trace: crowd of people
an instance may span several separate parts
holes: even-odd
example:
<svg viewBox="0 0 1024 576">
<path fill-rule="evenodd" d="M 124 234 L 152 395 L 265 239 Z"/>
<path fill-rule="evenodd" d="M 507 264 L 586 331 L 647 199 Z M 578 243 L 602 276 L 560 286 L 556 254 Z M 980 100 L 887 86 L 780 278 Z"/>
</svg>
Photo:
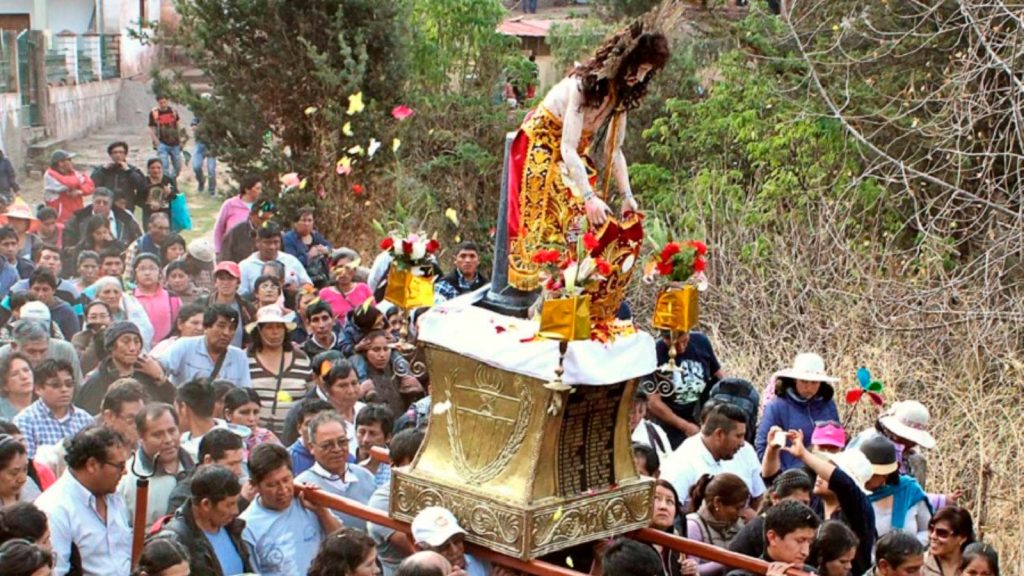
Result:
<svg viewBox="0 0 1024 576">
<path fill-rule="evenodd" d="M 161 101 L 152 115 L 154 144 L 161 154 L 140 170 L 129 163 L 128 144 L 116 141 L 107 148 L 112 162 L 87 175 L 75 167 L 71 153 L 54 152 L 43 204 L 34 209 L 15 195 L 0 230 L 0 570 L 5 576 L 84 575 L 320 575 L 511 574 L 465 553 L 465 531 L 450 510 L 428 507 L 414 519 L 410 535 L 314 504 L 295 484 L 351 499 L 387 513 L 392 469 L 412 463 L 430 418 L 429 374 L 413 370 L 399 343 L 415 342 L 415 310 L 408 317 L 384 299 L 390 258 L 385 251 L 366 263 L 356 250 L 334 245 L 316 229 L 316 210 L 303 207 L 286 223 L 258 177 L 241 177 L 237 193 L 223 202 L 211 239 L 183 240 L 173 213 L 181 155 L 170 128 L 179 118 Z M 793 566 L 827 576 L 999 575 L 996 552 L 976 540 L 973 519 L 954 494 L 927 493 L 927 451 L 934 446 L 927 408 L 914 400 L 892 403 L 872 428 L 848 437 L 836 407 L 834 383 L 819 355 L 802 353 L 763 390 L 728 374 L 705 335 L 695 332 L 660 338 L 654 390 L 637 392 L 630 421 L 637 471 L 656 479 L 651 517 L 655 528 L 769 561 L 774 576 Z M 590 571 L 616 576 L 745 574 L 720 564 L 621 538 L 601 546 Z M 479 246 L 465 241 L 451 249 L 449 262 L 436 262 L 435 299 L 440 302 L 484 287 Z M 132 565 L 132 532 L 140 521 L 150 536 L 136 566 Z M 388 448 L 389 464 L 370 456 L 374 448 Z"/>
</svg>

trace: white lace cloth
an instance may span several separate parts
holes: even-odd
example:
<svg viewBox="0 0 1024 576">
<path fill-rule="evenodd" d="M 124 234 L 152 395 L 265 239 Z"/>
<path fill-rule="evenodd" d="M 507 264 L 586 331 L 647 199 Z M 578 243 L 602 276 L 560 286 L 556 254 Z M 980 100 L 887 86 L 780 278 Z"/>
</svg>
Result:
<svg viewBox="0 0 1024 576">
<path fill-rule="evenodd" d="M 438 346 L 497 368 L 539 379 L 546 382 L 554 378 L 559 356 L 559 341 L 534 338 L 539 328 L 538 322 L 503 315 L 472 305 L 483 297 L 489 286 L 485 286 L 476 291 L 436 306 L 422 316 L 419 321 L 419 341 Z M 605 343 L 588 340 L 571 342 L 565 357 L 563 383 L 570 385 L 609 385 L 649 374 L 657 368 L 655 341 L 652 336 L 643 331 Z"/>
</svg>

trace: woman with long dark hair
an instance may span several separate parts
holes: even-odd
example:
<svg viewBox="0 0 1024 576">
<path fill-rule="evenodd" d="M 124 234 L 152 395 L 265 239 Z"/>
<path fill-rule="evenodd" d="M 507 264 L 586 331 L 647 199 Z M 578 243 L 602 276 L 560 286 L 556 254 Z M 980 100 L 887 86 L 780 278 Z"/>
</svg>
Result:
<svg viewBox="0 0 1024 576">
<path fill-rule="evenodd" d="M 376 546 L 372 538 L 361 531 L 351 528 L 341 528 L 323 539 L 307 573 L 308 576 L 379 576 L 382 572 L 377 556 Z"/>
<path fill-rule="evenodd" d="M 132 576 L 189 576 L 189 554 L 183 546 L 171 538 L 159 537 L 146 543 L 140 556 L 137 568 L 132 572 Z"/>
<path fill-rule="evenodd" d="M 751 495 L 746 484 L 740 477 L 730 473 L 722 473 L 714 476 L 705 474 L 691 487 L 690 494 L 691 512 L 686 515 L 686 535 L 689 539 L 713 545 L 726 549 L 742 528 L 744 524 L 740 513 L 748 504 Z M 709 562 L 695 556 L 690 558 L 698 562 L 700 576 L 718 576 L 726 571 L 725 567 L 717 563 Z"/>
<path fill-rule="evenodd" d="M 655 489 L 652 507 L 652 528 L 675 535 L 679 535 L 679 524 L 683 514 L 679 497 L 673 485 L 664 479 L 656 479 L 655 484 Z M 653 545 L 660 555 L 666 576 L 692 576 L 697 574 L 697 561 L 684 558 L 677 552 L 665 547 Z"/>
<path fill-rule="evenodd" d="M 837 520 L 829 520 L 820 527 L 811 546 L 807 564 L 817 569 L 820 576 L 850 576 L 859 541 L 853 531 L 842 522 Z"/>
<path fill-rule="evenodd" d="M 999 559 L 998 554 L 995 549 L 984 543 L 977 542 L 967 546 L 963 553 L 960 569 L 963 576 L 1000 576 Z"/>
</svg>

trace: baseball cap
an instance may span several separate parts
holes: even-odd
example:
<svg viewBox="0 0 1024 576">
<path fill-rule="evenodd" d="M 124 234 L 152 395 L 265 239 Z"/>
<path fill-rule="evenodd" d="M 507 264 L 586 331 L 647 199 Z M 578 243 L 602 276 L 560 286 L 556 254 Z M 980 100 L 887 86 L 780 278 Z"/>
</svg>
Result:
<svg viewBox="0 0 1024 576">
<path fill-rule="evenodd" d="M 439 547 L 456 534 L 465 534 L 464 530 L 460 527 L 454 515 L 448 510 L 442 507 L 432 506 L 423 509 L 417 514 L 412 523 L 412 532 L 416 543 L 424 543 L 432 547 Z"/>
<path fill-rule="evenodd" d="M 872 465 L 873 473 L 879 475 L 886 476 L 898 470 L 899 466 L 897 458 L 895 445 L 888 439 L 881 435 L 875 435 L 863 442 L 859 447 Z"/>
<path fill-rule="evenodd" d="M 822 423 L 816 423 L 811 439 L 811 444 L 821 446 L 833 446 L 842 450 L 846 444 L 846 434 L 844 428 L 836 422 L 824 422 Z"/>
<path fill-rule="evenodd" d="M 51 313 L 47 305 L 39 301 L 32 301 L 24 304 L 19 311 L 19 319 L 24 320 L 35 320 L 43 322 L 47 324 L 51 321 Z"/>
<path fill-rule="evenodd" d="M 225 272 L 237 279 L 240 279 L 240 268 L 237 263 L 229 261 L 224 261 L 219 263 L 218 263 L 214 269 L 214 276 L 220 272 Z"/>
<path fill-rule="evenodd" d="M 206 238 L 197 238 L 188 243 L 187 248 L 187 253 L 193 258 L 202 262 L 211 263 L 215 260 L 214 247 L 211 241 Z"/>
</svg>

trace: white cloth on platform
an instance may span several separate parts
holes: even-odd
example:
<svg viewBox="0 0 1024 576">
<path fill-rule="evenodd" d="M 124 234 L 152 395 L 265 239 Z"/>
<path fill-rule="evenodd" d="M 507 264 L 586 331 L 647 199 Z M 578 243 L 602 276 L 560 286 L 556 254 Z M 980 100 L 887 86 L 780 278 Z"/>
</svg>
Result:
<svg viewBox="0 0 1024 576">
<path fill-rule="evenodd" d="M 419 321 L 419 340 L 477 360 L 493 367 L 546 381 L 554 377 L 559 358 L 559 341 L 534 337 L 539 329 L 538 322 L 499 314 L 473 305 L 486 294 L 489 285 L 431 308 Z M 637 332 L 606 343 L 590 340 L 570 341 L 565 358 L 563 381 L 570 385 L 609 385 L 651 374 L 657 367 L 654 337 L 644 332 Z"/>
</svg>

